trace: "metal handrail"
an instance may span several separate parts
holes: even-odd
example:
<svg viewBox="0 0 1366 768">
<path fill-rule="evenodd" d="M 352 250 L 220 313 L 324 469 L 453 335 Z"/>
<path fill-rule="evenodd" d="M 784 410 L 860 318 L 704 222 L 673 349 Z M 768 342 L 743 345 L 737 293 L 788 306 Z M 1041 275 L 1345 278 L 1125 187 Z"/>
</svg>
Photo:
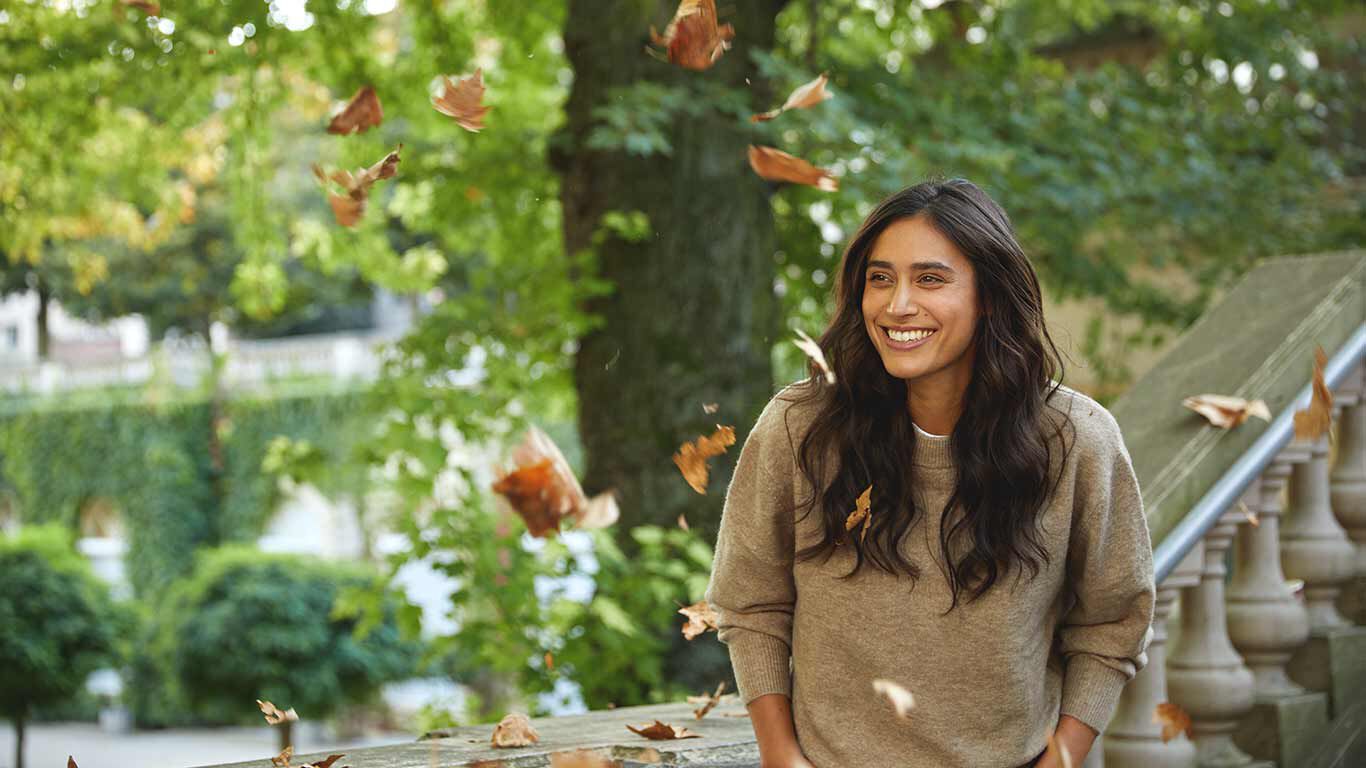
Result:
<svg viewBox="0 0 1366 768">
<path fill-rule="evenodd" d="M 1155 582 L 1161 584 L 1176 567 L 1293 438 L 1293 413 L 1307 406 L 1312 395 L 1312 382 L 1305 385 L 1296 396 L 1269 425 L 1253 444 L 1194 506 L 1191 510 L 1171 531 L 1154 551 Z M 1363 324 L 1329 361 L 1324 372 L 1325 383 L 1330 390 L 1335 389 L 1366 353 L 1366 324 Z"/>
</svg>

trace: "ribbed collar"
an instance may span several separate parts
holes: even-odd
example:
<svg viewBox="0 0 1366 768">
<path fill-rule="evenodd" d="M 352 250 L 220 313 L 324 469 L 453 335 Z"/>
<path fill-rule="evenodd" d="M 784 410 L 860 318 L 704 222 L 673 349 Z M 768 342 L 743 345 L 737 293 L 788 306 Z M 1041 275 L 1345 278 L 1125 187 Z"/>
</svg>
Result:
<svg viewBox="0 0 1366 768">
<path fill-rule="evenodd" d="M 954 462 L 950 446 L 951 440 L 951 435 L 936 436 L 926 432 L 915 425 L 915 444 L 912 463 L 916 466 L 927 468 L 953 468 Z"/>
</svg>

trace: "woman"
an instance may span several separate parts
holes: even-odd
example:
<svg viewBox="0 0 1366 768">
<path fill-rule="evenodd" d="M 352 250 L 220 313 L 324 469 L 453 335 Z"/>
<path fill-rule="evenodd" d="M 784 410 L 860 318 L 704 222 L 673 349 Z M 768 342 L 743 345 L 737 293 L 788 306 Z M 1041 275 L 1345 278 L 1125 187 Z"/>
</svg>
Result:
<svg viewBox="0 0 1366 768">
<path fill-rule="evenodd" d="M 707 599 L 718 613 L 719 637 L 728 647 L 741 696 L 751 714 L 764 768 L 1006 768 L 1063 764 L 1046 745 L 1050 732 L 1078 766 L 1113 713 L 1122 687 L 1145 664 L 1154 597 L 1151 546 L 1137 482 L 1119 427 L 1105 407 L 1052 379 L 1061 362 L 1045 327 L 1039 283 L 1004 211 L 977 186 L 959 179 L 919 184 L 887 198 L 868 217 L 843 255 L 835 314 L 820 343 L 838 379 L 832 386 L 816 374 L 774 396 L 747 437 L 726 496 Z M 874 690 L 873 680 L 889 680 L 913 693 L 916 706 L 903 718 Z M 870 486 L 868 514 L 855 511 Z"/>
</svg>

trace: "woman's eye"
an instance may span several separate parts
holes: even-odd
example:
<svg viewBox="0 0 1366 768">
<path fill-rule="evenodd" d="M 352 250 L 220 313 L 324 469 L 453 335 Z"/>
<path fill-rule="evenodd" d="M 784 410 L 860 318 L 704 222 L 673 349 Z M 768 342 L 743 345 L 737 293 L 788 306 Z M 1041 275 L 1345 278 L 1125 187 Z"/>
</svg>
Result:
<svg viewBox="0 0 1366 768">
<path fill-rule="evenodd" d="M 884 274 L 880 273 L 876 273 L 869 276 L 869 281 L 875 282 L 880 280 L 888 282 L 891 280 Z"/>
<path fill-rule="evenodd" d="M 921 279 L 927 278 L 931 278 L 941 283 L 946 282 L 937 276 L 933 275 L 923 275 Z"/>
</svg>

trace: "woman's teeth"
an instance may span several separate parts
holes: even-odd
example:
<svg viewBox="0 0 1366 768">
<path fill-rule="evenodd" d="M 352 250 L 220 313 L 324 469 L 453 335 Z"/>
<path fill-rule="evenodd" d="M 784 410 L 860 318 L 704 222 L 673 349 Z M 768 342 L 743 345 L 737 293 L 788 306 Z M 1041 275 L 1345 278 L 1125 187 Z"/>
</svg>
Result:
<svg viewBox="0 0 1366 768">
<path fill-rule="evenodd" d="M 894 341 L 902 342 L 915 341 L 924 339 L 936 331 L 900 331 L 887 329 L 888 336 Z"/>
</svg>

